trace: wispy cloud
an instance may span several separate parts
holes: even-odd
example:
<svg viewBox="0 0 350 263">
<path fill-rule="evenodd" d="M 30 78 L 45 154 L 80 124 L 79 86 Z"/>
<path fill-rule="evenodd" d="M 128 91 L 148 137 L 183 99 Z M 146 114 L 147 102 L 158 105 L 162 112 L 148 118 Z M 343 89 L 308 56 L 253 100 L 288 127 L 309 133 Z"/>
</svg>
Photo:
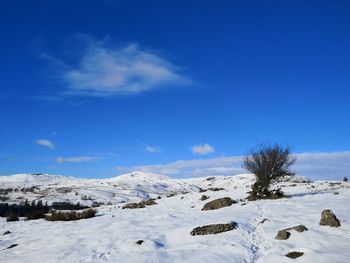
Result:
<svg viewBox="0 0 350 263">
<path fill-rule="evenodd" d="M 101 157 L 95 156 L 78 156 L 74 157 L 58 157 L 54 160 L 58 163 L 73 163 L 88 162 L 95 161 L 101 159 Z"/>
<path fill-rule="evenodd" d="M 45 53 L 41 57 L 51 61 L 59 68 L 59 77 L 66 83 L 67 87 L 66 94 L 77 95 L 100 96 L 107 96 L 136 94 L 160 88 L 191 85 L 191 81 L 186 77 L 179 73 L 181 69 L 169 61 L 163 56 L 154 51 L 141 48 L 137 43 L 129 44 L 122 47 L 115 47 L 108 45 L 106 40 L 97 41 L 88 36 L 84 35 L 79 39 L 84 39 L 84 43 L 85 47 L 82 46 L 82 52 L 76 65 L 71 65 Z"/>
<path fill-rule="evenodd" d="M 192 153 L 200 155 L 204 155 L 209 154 L 215 152 L 215 148 L 209 144 L 207 143 L 203 144 L 198 144 L 191 147 L 191 149 Z"/>
<path fill-rule="evenodd" d="M 297 161 L 294 167 L 294 171 L 299 174 L 311 177 L 316 179 L 321 178 L 330 179 L 334 179 L 338 180 L 343 178 L 345 176 L 350 177 L 350 151 L 344 151 L 342 152 L 310 152 L 298 154 L 296 155 Z"/>
<path fill-rule="evenodd" d="M 232 156 L 230 157 L 221 157 L 206 159 L 181 160 L 174 162 L 165 164 L 155 165 L 151 165 L 128 167 L 117 167 L 117 170 L 122 173 L 127 172 L 138 170 L 147 172 L 151 172 L 176 177 L 193 177 L 215 175 L 230 175 L 243 173 L 245 172 L 241 165 L 242 158 L 238 156 Z"/>
<path fill-rule="evenodd" d="M 53 143 L 49 140 L 45 139 L 39 139 L 35 141 L 36 144 L 52 149 L 56 148 L 55 147 Z"/>
<path fill-rule="evenodd" d="M 153 153 L 158 153 L 162 152 L 162 151 L 161 147 L 157 146 L 154 146 L 146 145 L 144 149 L 146 152 Z"/>
<path fill-rule="evenodd" d="M 182 178 L 206 176 L 235 175 L 243 173 L 247 173 L 247 171 L 242 168 L 242 156 L 230 156 L 228 157 L 220 157 L 207 159 L 203 160 L 199 159 L 189 160 L 182 160 L 165 164 L 128 167 L 117 167 L 117 170 L 121 173 L 138 170 L 162 174 L 177 178 Z M 345 176 L 350 177 L 350 151 L 345 151 L 343 152 L 328 152 L 295 154 L 297 161 L 292 168 L 298 175 L 307 176 L 314 180 L 320 179 L 339 180 Z"/>
</svg>

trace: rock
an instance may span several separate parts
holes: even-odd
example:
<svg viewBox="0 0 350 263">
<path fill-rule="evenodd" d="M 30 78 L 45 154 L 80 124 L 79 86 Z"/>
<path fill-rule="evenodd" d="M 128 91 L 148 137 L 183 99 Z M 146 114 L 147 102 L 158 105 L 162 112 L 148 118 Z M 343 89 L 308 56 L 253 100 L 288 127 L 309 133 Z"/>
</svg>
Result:
<svg viewBox="0 0 350 263">
<path fill-rule="evenodd" d="M 340 227 L 341 225 L 339 221 L 336 216 L 331 212 L 333 211 L 326 209 L 328 210 L 323 210 L 321 214 L 321 219 L 319 223 L 319 225 L 324 225 L 332 227 Z"/>
<path fill-rule="evenodd" d="M 217 209 L 225 207 L 230 206 L 235 203 L 237 203 L 237 202 L 228 197 L 226 197 L 222 198 L 216 199 L 205 204 L 203 208 L 202 207 L 202 211 L 211 210 Z"/>
<path fill-rule="evenodd" d="M 213 191 L 217 191 L 226 190 L 224 188 L 220 187 L 211 187 L 206 190 Z"/>
<path fill-rule="evenodd" d="M 123 206 L 122 209 L 130 209 L 145 208 L 146 206 L 153 205 L 157 204 L 154 199 L 150 198 L 152 199 L 150 199 L 143 201 L 142 201 L 138 203 L 130 203 Z"/>
<path fill-rule="evenodd" d="M 294 230 L 298 232 L 303 232 L 308 230 L 308 228 L 306 226 L 302 225 L 299 225 L 295 226 L 278 231 L 277 235 L 276 235 L 275 239 L 280 240 L 285 240 L 289 238 L 290 236 L 291 235 L 289 231 L 292 230 Z M 261 224 L 263 222 L 262 220 Z"/>
<path fill-rule="evenodd" d="M 138 240 L 136 243 L 136 244 L 140 245 L 145 241 L 143 240 Z"/>
<path fill-rule="evenodd" d="M 19 245 L 15 244 L 12 244 L 8 247 L 6 248 L 9 249 L 10 249 L 15 247 Z"/>
<path fill-rule="evenodd" d="M 267 221 L 271 221 L 269 219 L 265 218 L 262 220 L 261 220 L 259 224 L 263 224 Z"/>
<path fill-rule="evenodd" d="M 215 179 L 215 177 L 209 177 L 205 179 L 208 181 L 214 181 Z"/>
<path fill-rule="evenodd" d="M 145 206 L 145 204 L 141 202 L 139 203 L 130 203 L 123 206 L 122 209 L 131 209 L 144 208 Z"/>
<path fill-rule="evenodd" d="M 3 235 L 7 235 L 12 233 L 9 231 L 7 231 L 3 233 Z"/>
<path fill-rule="evenodd" d="M 280 240 L 287 240 L 289 238 L 290 234 L 291 233 L 285 230 L 282 230 L 278 231 L 278 232 L 275 238 L 275 239 Z"/>
<path fill-rule="evenodd" d="M 290 252 L 285 255 L 287 257 L 294 259 L 299 257 L 303 255 L 304 254 L 303 252 L 293 251 L 294 252 Z"/>
<path fill-rule="evenodd" d="M 199 193 L 206 192 L 208 190 L 200 188 L 199 189 Z"/>
<path fill-rule="evenodd" d="M 200 199 L 202 201 L 209 199 L 210 198 L 206 195 L 202 195 Z"/>
<path fill-rule="evenodd" d="M 230 231 L 237 228 L 237 223 L 233 222 L 232 222 L 228 224 L 215 224 L 207 225 L 199 227 L 193 229 L 190 233 L 192 236 L 197 235 L 204 235 L 215 234 L 223 232 Z"/>
<path fill-rule="evenodd" d="M 155 199 L 151 199 L 153 198 L 146 200 L 147 201 L 143 201 L 140 203 L 145 203 L 143 204 L 150 206 L 148 205 L 153 205 L 157 204 L 155 201 Z"/>
<path fill-rule="evenodd" d="M 306 226 L 302 225 L 296 225 L 298 226 L 294 226 L 283 230 L 289 231 L 290 230 L 296 230 L 297 232 L 301 232 L 308 231 L 308 228 Z"/>
</svg>

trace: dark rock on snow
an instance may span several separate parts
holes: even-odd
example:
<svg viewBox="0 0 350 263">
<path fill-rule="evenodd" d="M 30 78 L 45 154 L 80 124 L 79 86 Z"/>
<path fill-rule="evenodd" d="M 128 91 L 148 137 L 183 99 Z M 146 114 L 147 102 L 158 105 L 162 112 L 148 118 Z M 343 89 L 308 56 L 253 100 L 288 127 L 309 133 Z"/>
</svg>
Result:
<svg viewBox="0 0 350 263">
<path fill-rule="evenodd" d="M 206 195 L 202 195 L 200 199 L 202 201 L 209 199 L 210 198 Z"/>
<path fill-rule="evenodd" d="M 222 198 L 216 199 L 205 204 L 203 208 L 202 207 L 202 211 L 211 210 L 217 209 L 225 207 L 230 206 L 235 203 L 237 203 L 237 202 L 228 197 L 226 197 Z"/>
<path fill-rule="evenodd" d="M 308 231 L 308 228 L 306 226 L 302 225 L 296 225 L 298 226 L 294 226 L 283 230 L 289 231 L 290 230 L 296 230 L 297 232 L 301 232 Z"/>
<path fill-rule="evenodd" d="M 197 235 L 204 235 L 215 234 L 223 232 L 230 231 L 237 228 L 237 223 L 233 222 L 232 222 L 228 224 L 215 224 L 207 225 L 199 227 L 193 229 L 190 233 L 192 236 Z"/>
<path fill-rule="evenodd" d="M 265 218 L 259 222 L 259 224 L 263 224 L 267 221 L 271 221 L 269 219 Z"/>
<path fill-rule="evenodd" d="M 206 190 L 211 191 L 219 191 L 226 190 L 224 188 L 220 187 L 211 187 Z"/>
<path fill-rule="evenodd" d="M 291 234 L 290 233 L 289 231 L 292 230 L 294 230 L 298 232 L 303 232 L 308 230 L 308 228 L 306 226 L 302 225 L 299 225 L 295 226 L 278 231 L 277 235 L 276 235 L 275 239 L 281 240 L 285 240 L 289 238 Z"/>
<path fill-rule="evenodd" d="M 275 239 L 280 240 L 285 240 L 289 238 L 290 234 L 291 233 L 285 230 L 282 230 L 278 231 L 278 232 L 275 238 Z"/>
<path fill-rule="evenodd" d="M 145 208 L 146 206 L 153 205 L 157 204 L 154 199 L 147 199 L 149 200 L 142 201 L 138 203 L 130 203 L 123 206 L 122 209 L 130 209 Z"/>
<path fill-rule="evenodd" d="M 294 252 L 290 252 L 285 255 L 287 257 L 294 259 L 299 257 L 303 255 L 304 254 L 303 252 L 293 251 Z"/>
<path fill-rule="evenodd" d="M 145 241 L 143 240 L 138 240 L 136 243 L 136 244 L 140 245 Z"/>
<path fill-rule="evenodd" d="M 9 249 L 10 249 L 15 247 L 19 245 L 15 244 L 12 244 L 8 247 L 6 248 Z"/>
<path fill-rule="evenodd" d="M 332 227 L 340 227 L 341 225 L 339 221 L 336 216 L 331 212 L 333 211 L 326 209 L 328 210 L 323 210 L 321 216 L 321 221 L 320 219 L 319 225 L 324 225 Z"/>
</svg>

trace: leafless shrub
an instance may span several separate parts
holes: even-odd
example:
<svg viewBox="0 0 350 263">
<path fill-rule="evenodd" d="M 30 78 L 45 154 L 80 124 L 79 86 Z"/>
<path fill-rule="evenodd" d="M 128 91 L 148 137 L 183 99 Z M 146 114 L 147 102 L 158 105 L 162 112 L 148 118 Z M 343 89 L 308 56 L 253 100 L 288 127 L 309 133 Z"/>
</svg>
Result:
<svg viewBox="0 0 350 263">
<path fill-rule="evenodd" d="M 256 181 L 253 185 L 251 194 L 248 198 L 252 200 L 270 198 L 278 198 L 283 196 L 283 192 L 279 189 L 270 189 L 272 184 L 286 176 L 292 176 L 295 174 L 288 169 L 297 160 L 291 156 L 290 148 L 281 146 L 277 144 L 274 145 L 260 145 L 256 150 L 252 150 L 250 156 L 245 157 L 243 161 L 243 167 L 255 175 Z"/>
</svg>

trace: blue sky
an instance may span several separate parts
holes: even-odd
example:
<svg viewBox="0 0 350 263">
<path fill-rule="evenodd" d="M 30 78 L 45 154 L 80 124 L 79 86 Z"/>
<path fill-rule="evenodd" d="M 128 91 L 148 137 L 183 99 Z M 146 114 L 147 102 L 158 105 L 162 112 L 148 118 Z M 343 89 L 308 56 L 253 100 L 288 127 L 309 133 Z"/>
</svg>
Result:
<svg viewBox="0 0 350 263">
<path fill-rule="evenodd" d="M 243 154 L 258 143 L 268 141 L 291 145 L 295 153 L 320 152 L 341 154 L 342 164 L 350 160 L 350 121 L 350 84 L 350 1 L 74 1 L 5 1 L 0 2 L 0 125 L 0 175 L 24 172 L 41 172 L 88 177 L 109 177 L 134 168 L 168 166 L 179 160 L 189 161 L 205 159 L 209 162 Z M 169 174 L 182 177 L 179 173 Z"/>
</svg>

